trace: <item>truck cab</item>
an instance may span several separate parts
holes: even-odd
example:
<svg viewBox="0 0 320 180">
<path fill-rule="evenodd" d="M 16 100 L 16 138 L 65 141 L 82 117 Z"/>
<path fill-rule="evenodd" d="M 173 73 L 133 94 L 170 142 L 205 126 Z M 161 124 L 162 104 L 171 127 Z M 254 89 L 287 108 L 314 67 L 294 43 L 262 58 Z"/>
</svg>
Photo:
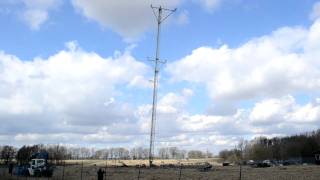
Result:
<svg viewBox="0 0 320 180">
<path fill-rule="evenodd" d="M 41 173 L 47 170 L 47 163 L 45 159 L 31 159 L 30 163 L 29 161 L 30 167 L 29 169 L 28 167 L 29 175 L 32 176 L 36 176 L 41 175 Z"/>
<path fill-rule="evenodd" d="M 30 162 L 30 166 L 33 170 L 34 169 L 41 167 L 44 167 L 46 163 L 45 159 L 32 159 Z"/>
</svg>

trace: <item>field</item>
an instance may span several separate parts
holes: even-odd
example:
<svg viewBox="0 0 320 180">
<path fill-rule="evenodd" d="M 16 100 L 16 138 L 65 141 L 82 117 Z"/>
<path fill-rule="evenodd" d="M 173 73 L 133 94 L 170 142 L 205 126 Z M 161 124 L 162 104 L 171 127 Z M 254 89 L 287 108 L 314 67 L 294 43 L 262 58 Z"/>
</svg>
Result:
<svg viewBox="0 0 320 180">
<path fill-rule="evenodd" d="M 107 172 L 105 175 L 105 179 L 112 180 L 139 180 L 137 179 L 145 180 L 149 179 L 166 180 L 214 180 L 238 180 L 240 175 L 239 170 L 239 166 L 235 166 L 223 167 L 217 163 L 216 159 L 207 159 L 206 161 L 214 165 L 213 169 L 207 172 L 202 172 L 197 168 L 196 164 L 201 164 L 205 160 L 189 160 L 182 161 L 180 166 L 178 161 L 170 160 L 157 160 L 155 165 L 172 164 L 167 166 L 152 168 L 142 167 L 138 165 L 147 164 L 147 161 L 135 161 L 131 160 L 125 161 L 108 161 L 96 160 L 74 161 L 66 161 L 64 165 L 56 166 L 53 177 L 49 179 L 57 180 L 81 180 L 81 176 L 83 180 L 93 180 L 97 179 L 97 172 L 100 167 Z M 242 170 L 242 179 L 245 180 L 318 180 L 320 176 L 320 166 L 308 165 L 287 166 L 264 168 L 253 168 L 244 166 Z M 8 176 L 7 169 L 1 168 L 0 174 L 1 180 L 30 179 L 47 179 L 49 178 L 37 178 Z M 117 166 L 129 166 L 127 167 L 115 167 Z"/>
</svg>

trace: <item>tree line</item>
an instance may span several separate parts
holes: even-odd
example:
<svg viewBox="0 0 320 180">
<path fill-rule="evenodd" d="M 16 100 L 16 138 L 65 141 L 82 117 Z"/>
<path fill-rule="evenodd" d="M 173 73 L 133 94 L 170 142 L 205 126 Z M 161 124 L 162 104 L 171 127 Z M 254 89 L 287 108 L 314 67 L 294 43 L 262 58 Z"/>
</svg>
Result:
<svg viewBox="0 0 320 180">
<path fill-rule="evenodd" d="M 7 145 L 3 146 L 0 146 L 0 158 L 6 165 L 13 160 L 23 164 L 29 162 L 32 155 L 36 153 L 47 152 L 49 156 L 48 155 L 48 160 L 52 162 L 58 163 L 64 160 L 70 160 L 93 159 L 103 159 L 107 160 L 114 159 L 120 160 L 137 159 L 149 159 L 149 148 L 138 147 L 132 148 L 130 150 L 121 147 L 117 148 L 96 149 L 92 148 L 80 147 L 73 147 L 61 145 L 48 145 L 38 144 L 36 145 L 25 145 L 19 148 L 12 146 Z M 163 148 L 159 148 L 156 158 L 163 159 L 183 159 L 188 158 L 192 159 L 207 158 L 211 158 L 212 154 L 209 152 L 205 152 L 197 150 L 192 150 L 188 151 L 180 149 L 176 147 L 167 147 Z"/>
<path fill-rule="evenodd" d="M 224 150 L 219 153 L 219 156 L 222 160 L 234 162 L 241 160 L 286 160 L 292 158 L 313 158 L 315 152 L 320 150 L 320 128 L 319 130 L 291 136 L 267 138 L 268 137 L 258 137 L 250 141 L 241 140 L 235 148 L 228 150 Z M 138 147 L 127 149 L 122 147 L 116 148 L 107 148 L 98 150 L 93 148 L 79 147 L 75 147 L 60 145 L 47 145 L 39 144 L 37 145 L 26 145 L 19 148 L 7 145 L 3 146 L 0 146 L 0 159 L 6 164 L 14 159 L 20 163 L 26 163 L 29 161 L 32 154 L 46 151 L 49 155 L 48 160 L 51 161 L 58 162 L 63 160 L 96 159 L 117 159 L 121 160 L 132 159 L 148 159 L 149 155 L 149 148 Z M 159 148 L 155 158 L 162 159 L 184 159 L 188 158 L 193 159 L 209 158 L 213 157 L 212 153 L 195 150 L 188 151 L 174 147 Z"/>
<path fill-rule="evenodd" d="M 239 142 L 238 146 L 233 149 L 229 150 L 224 150 L 219 153 L 220 158 L 224 160 L 232 161 L 234 162 L 239 159 L 246 160 L 267 160 L 265 159 L 274 160 L 284 160 L 293 159 L 310 158 L 314 158 L 314 153 L 320 150 L 320 128 L 319 130 L 290 136 L 269 138 L 265 137 L 258 137 L 250 141 L 245 141 L 243 140 Z"/>
</svg>

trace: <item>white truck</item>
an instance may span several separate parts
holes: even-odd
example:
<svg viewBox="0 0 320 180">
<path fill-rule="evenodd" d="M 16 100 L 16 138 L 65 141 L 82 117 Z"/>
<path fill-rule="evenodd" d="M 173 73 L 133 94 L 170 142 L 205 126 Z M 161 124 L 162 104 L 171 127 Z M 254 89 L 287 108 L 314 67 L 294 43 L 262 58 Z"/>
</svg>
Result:
<svg viewBox="0 0 320 180">
<path fill-rule="evenodd" d="M 32 158 L 29 163 L 28 172 L 30 176 L 34 176 L 38 177 L 40 176 L 51 177 L 53 173 L 53 167 L 49 165 L 47 161 L 48 157 L 48 153 L 44 152 L 40 153 L 36 153 L 32 155 Z"/>
<path fill-rule="evenodd" d="M 28 169 L 29 175 L 32 176 L 41 176 L 42 173 L 43 175 L 44 170 L 45 172 L 47 168 L 46 164 L 46 160 L 44 159 L 33 159 L 29 162 L 30 166 Z"/>
</svg>

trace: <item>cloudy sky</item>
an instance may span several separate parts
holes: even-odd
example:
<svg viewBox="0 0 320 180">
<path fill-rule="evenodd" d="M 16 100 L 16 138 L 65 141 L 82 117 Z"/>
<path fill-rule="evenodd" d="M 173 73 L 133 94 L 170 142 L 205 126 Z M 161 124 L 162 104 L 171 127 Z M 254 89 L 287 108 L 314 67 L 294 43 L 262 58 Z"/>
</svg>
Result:
<svg viewBox="0 0 320 180">
<path fill-rule="evenodd" d="M 238 0 L 55 0 L 1 0 L 0 5 L 0 144 L 20 145 L 38 143 L 58 143 L 101 148 L 121 146 L 125 147 L 148 146 L 151 114 L 152 92 L 152 62 L 148 61 L 148 57 L 154 57 L 156 23 L 149 4 L 162 5 L 171 8 L 177 7 L 178 11 L 165 22 L 162 28 L 161 51 L 161 58 L 168 61 L 161 67 L 156 138 L 156 147 L 167 146 L 175 146 L 186 149 L 194 149 L 209 150 L 215 153 L 222 149 L 233 147 L 239 139 L 250 139 L 261 135 L 269 137 L 289 135 L 317 129 L 320 125 L 320 3 L 314 0 L 262 0 L 256 1 Z"/>
</svg>

